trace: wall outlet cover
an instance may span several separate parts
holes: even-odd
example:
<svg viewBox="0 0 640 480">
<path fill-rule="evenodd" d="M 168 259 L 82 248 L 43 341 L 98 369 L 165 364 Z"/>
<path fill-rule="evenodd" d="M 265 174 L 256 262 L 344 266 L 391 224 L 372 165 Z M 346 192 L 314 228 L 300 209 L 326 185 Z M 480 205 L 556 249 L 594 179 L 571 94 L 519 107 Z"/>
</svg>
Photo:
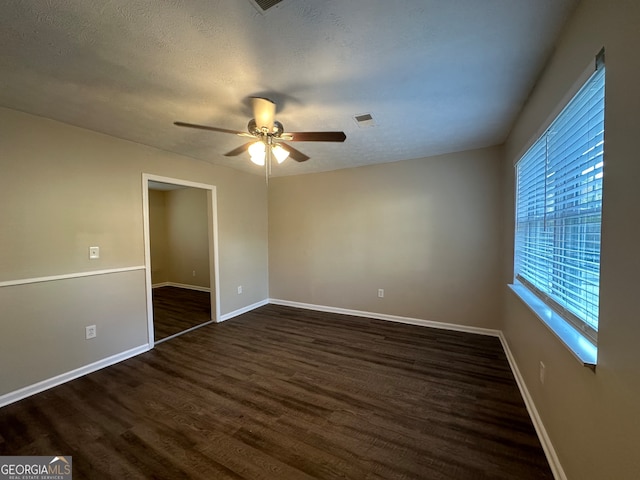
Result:
<svg viewBox="0 0 640 480">
<path fill-rule="evenodd" d="M 86 339 L 89 339 L 94 338 L 97 336 L 97 332 L 96 325 L 92 325 L 90 326 L 86 326 Z"/>
</svg>

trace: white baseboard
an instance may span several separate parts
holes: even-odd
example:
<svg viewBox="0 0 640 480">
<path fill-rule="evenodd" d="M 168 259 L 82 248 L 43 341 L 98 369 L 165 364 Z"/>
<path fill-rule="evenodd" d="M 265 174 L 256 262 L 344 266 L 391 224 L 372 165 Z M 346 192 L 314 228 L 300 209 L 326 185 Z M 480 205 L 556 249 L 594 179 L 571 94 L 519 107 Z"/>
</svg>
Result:
<svg viewBox="0 0 640 480">
<path fill-rule="evenodd" d="M 553 474 L 556 480 L 567 480 L 566 476 L 546 430 L 520 372 L 506 340 L 502 332 L 500 332 L 499 337 L 522 397 L 540 441 Z"/>
<path fill-rule="evenodd" d="M 209 287 L 204 287 L 192 285 L 178 283 L 172 282 L 161 282 L 163 283 L 152 284 L 152 289 L 170 286 L 180 288 L 198 291 L 205 292 L 209 292 L 211 291 Z"/>
<path fill-rule="evenodd" d="M 224 314 L 220 316 L 220 322 L 222 322 L 243 314 L 265 305 L 270 304 L 269 299 L 265 299 L 255 303 L 228 313 Z"/>
<path fill-rule="evenodd" d="M 115 364 L 150 350 L 148 343 L 92 363 L 53 377 L 0 396 L 0 408 L 33 395 L 104 368 Z"/>
<path fill-rule="evenodd" d="M 277 305 L 288 306 L 318 311 L 370 318 L 401 323 L 448 330 L 458 331 L 477 334 L 493 336 L 500 336 L 500 331 L 498 330 L 455 324 L 439 322 L 421 319 L 357 310 L 303 303 L 277 299 L 269 299 L 269 303 Z"/>
</svg>

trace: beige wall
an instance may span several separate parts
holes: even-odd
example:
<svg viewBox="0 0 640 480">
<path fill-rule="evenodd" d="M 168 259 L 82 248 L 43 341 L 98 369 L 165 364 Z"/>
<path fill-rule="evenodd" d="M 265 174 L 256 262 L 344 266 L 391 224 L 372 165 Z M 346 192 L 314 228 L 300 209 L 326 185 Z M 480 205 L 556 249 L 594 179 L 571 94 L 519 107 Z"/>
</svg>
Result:
<svg viewBox="0 0 640 480">
<path fill-rule="evenodd" d="M 268 297 L 267 212 L 267 191 L 263 177 L 209 164 L 130 142 L 0 107 L 0 283 L 1 308 L 0 362 L 0 395 L 85 365 L 147 342 L 147 328 L 144 272 L 140 270 L 109 275 L 14 286 L 5 284 L 25 279 L 142 266 L 144 262 L 142 172 L 216 186 L 217 195 L 220 263 L 220 311 L 223 315 L 263 300 Z M 84 326 L 97 324 L 98 336 L 92 340 L 84 340 Z M 101 259 L 88 260 L 88 246 L 100 246 Z M 60 337 L 67 339 L 60 346 L 53 339 Z M 242 283 L 245 293 L 238 295 L 236 289 Z M 42 337 L 51 341 L 34 342 Z M 121 281 L 129 288 L 119 288 Z"/>
<path fill-rule="evenodd" d="M 499 195 L 501 150 L 494 148 L 401 162 L 314 174 L 272 179 L 269 190 L 269 232 L 270 298 L 489 328 L 498 326 L 498 313 Z M 385 289 L 385 298 L 377 298 L 378 288 Z"/>
<path fill-rule="evenodd" d="M 209 264 L 208 203 L 206 190 L 195 188 L 183 188 L 169 191 L 149 191 L 149 218 L 152 276 L 152 284 L 168 282 L 185 285 L 210 288 Z"/>
<path fill-rule="evenodd" d="M 169 262 L 168 255 L 169 251 L 167 233 L 166 208 L 166 196 L 164 191 L 154 190 L 149 190 L 149 230 L 150 244 L 151 266 L 151 279 L 153 285 L 169 282 Z"/>
<path fill-rule="evenodd" d="M 637 479 L 640 474 L 640 403 L 640 248 L 640 189 L 636 187 L 640 174 L 637 143 L 640 130 L 640 54 L 640 2 L 583 0 L 565 29 L 554 55 L 514 127 L 506 146 L 504 211 L 505 217 L 504 292 L 504 333 L 569 480 Z M 513 247 L 513 164 L 576 79 L 603 46 L 606 50 L 605 160 L 598 365 L 595 373 L 581 366 L 567 350 L 505 286 L 511 279 Z M 544 386 L 537 380 L 540 360 L 546 364 L 546 380 Z"/>
<path fill-rule="evenodd" d="M 1 321 L 0 350 L 0 395 L 73 370 L 145 344 L 147 339 L 144 270 L 61 280 L 0 288 Z M 95 339 L 85 340 L 85 329 L 86 325 L 97 325 L 97 335 Z"/>
<path fill-rule="evenodd" d="M 192 188 L 186 188 L 167 192 L 167 222 L 168 244 L 170 263 L 170 281 L 181 284 L 205 287 L 209 288 L 209 251 L 207 190 Z"/>
</svg>

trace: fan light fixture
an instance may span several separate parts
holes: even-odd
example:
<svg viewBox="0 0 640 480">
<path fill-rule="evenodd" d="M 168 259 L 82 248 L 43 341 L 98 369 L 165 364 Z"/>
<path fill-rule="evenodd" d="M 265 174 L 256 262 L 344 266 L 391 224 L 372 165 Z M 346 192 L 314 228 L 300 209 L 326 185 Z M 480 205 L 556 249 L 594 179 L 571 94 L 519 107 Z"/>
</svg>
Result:
<svg viewBox="0 0 640 480">
<path fill-rule="evenodd" d="M 265 166 L 266 156 L 267 153 L 266 148 L 266 144 L 262 141 L 258 141 L 251 144 L 248 149 L 249 154 L 253 163 L 259 166 Z M 277 144 L 270 146 L 271 151 L 276 159 L 277 163 L 280 164 L 286 160 L 289 155 L 289 151 Z"/>
<path fill-rule="evenodd" d="M 280 145 L 278 144 L 277 144 L 272 147 L 272 152 L 274 155 L 276 159 L 278 164 L 282 163 L 287 159 L 289 155 L 289 151 L 288 151 Z"/>
<path fill-rule="evenodd" d="M 260 166 L 264 166 L 265 162 L 266 152 L 265 145 L 262 141 L 258 141 L 253 143 L 249 146 L 248 151 L 251 157 L 251 161 L 255 164 Z"/>
</svg>

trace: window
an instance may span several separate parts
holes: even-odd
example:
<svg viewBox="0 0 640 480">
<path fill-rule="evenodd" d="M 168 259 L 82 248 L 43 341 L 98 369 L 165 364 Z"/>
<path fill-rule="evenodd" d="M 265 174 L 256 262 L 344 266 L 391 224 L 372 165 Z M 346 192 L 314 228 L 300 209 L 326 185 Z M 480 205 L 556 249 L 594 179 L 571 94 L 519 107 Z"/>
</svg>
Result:
<svg viewBox="0 0 640 480">
<path fill-rule="evenodd" d="M 605 80 L 604 55 L 600 54 L 593 74 L 543 134 L 516 164 L 515 280 L 532 292 L 563 319 L 569 322 L 593 343 L 597 342 L 598 320 L 601 221 L 604 135 L 604 96 Z"/>
</svg>

